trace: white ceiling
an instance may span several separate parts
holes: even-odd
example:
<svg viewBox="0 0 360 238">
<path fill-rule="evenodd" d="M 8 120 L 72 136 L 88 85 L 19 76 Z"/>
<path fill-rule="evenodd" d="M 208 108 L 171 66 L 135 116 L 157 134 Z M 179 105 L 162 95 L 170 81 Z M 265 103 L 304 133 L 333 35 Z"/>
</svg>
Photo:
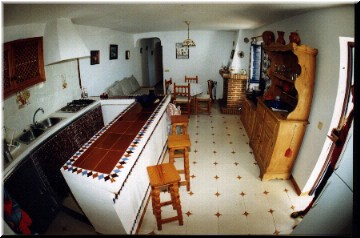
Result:
<svg viewBox="0 0 360 238">
<path fill-rule="evenodd" d="M 292 2 L 291 4 L 283 2 L 274 3 L 247 1 L 247 3 L 238 1 L 226 2 L 194 2 L 184 1 L 183 3 L 162 1 L 162 2 L 141 3 L 127 2 L 113 2 L 95 3 L 89 2 L 85 3 L 57 2 L 57 4 L 38 2 L 23 2 L 19 4 L 15 2 L 2 2 L 3 12 L 3 26 L 8 26 L 19 25 L 31 23 L 45 23 L 55 18 L 70 18 L 74 24 L 91 26 L 102 27 L 129 33 L 137 33 L 167 31 L 178 31 L 187 30 L 187 26 L 184 21 L 190 21 L 190 30 L 217 30 L 236 31 L 240 29 L 252 29 L 287 18 L 310 11 L 347 4 L 355 4 L 352 2 L 346 2 L 342 1 L 334 2 Z"/>
</svg>

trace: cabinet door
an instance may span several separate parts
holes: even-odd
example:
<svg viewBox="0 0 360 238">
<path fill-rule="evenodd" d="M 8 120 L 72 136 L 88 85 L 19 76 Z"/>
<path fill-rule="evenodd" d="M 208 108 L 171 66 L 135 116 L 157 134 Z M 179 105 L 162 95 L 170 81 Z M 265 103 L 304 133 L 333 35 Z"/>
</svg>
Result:
<svg viewBox="0 0 360 238">
<path fill-rule="evenodd" d="M 102 113 L 101 106 L 96 107 L 91 113 L 88 114 L 88 119 L 90 123 L 89 126 L 89 130 L 90 134 L 89 139 L 94 135 L 102 128 L 104 127 L 104 122 Z"/>
<path fill-rule="evenodd" d="M 53 189 L 59 202 L 62 202 L 64 198 L 68 196 L 70 190 L 60 170 L 66 161 L 87 141 L 99 130 L 102 128 L 101 108 L 99 107 L 89 112 L 64 129 L 38 148 L 32 155 L 35 164 L 39 166 L 42 170 Z"/>
<path fill-rule="evenodd" d="M 257 110 L 255 113 L 255 120 L 254 131 L 252 134 L 250 142 L 250 145 L 254 151 L 255 154 L 259 153 L 258 152 L 258 148 L 260 140 L 260 138 L 263 128 L 263 120 L 265 111 L 264 108 L 259 105 L 257 108 Z"/>
<path fill-rule="evenodd" d="M 250 108 L 249 111 L 249 115 L 248 124 L 249 130 L 248 134 L 249 133 L 248 135 L 250 139 L 252 137 L 255 121 L 255 112 L 254 110 Z"/>
<path fill-rule="evenodd" d="M 241 110 L 240 118 L 242 122 L 244 127 L 245 127 L 246 131 L 247 131 L 248 124 L 247 126 L 248 120 L 248 104 L 249 103 L 245 102 L 242 107 Z"/>
<path fill-rule="evenodd" d="M 273 135 L 271 131 L 267 129 L 264 129 L 261 135 L 259 142 L 259 151 L 258 155 L 261 161 L 263 169 L 266 170 L 267 166 L 268 168 L 270 158 L 271 158 L 272 153 L 273 141 Z"/>
<path fill-rule="evenodd" d="M 256 156 L 257 152 L 258 154 L 258 149 L 260 141 L 260 137 L 262 132 L 263 127 L 262 123 L 262 119 L 257 116 L 256 115 L 255 120 L 254 131 L 250 140 L 250 143 L 249 143 L 253 150 Z"/>
<path fill-rule="evenodd" d="M 101 106 L 98 106 L 98 107 L 91 111 L 87 113 L 83 116 L 77 120 L 71 125 L 70 126 L 69 130 L 71 130 L 73 139 L 77 144 L 78 148 L 79 148 L 85 143 L 101 129 L 104 125 L 101 108 Z"/>
<path fill-rule="evenodd" d="M 58 205 L 55 199 L 48 183 L 40 177 L 37 170 L 30 157 L 24 159 L 24 162 L 17 167 L 15 171 L 4 183 L 4 187 L 6 188 L 10 195 L 19 205 L 32 219 L 32 224 L 31 228 L 33 232 L 44 233 L 54 218 L 58 209 Z"/>
<path fill-rule="evenodd" d="M 10 96 L 10 95 L 33 85 L 40 82 L 45 81 L 45 74 L 43 58 L 43 41 L 42 37 L 34 37 L 36 38 L 23 39 L 10 42 L 4 44 L 4 72 L 3 70 L 5 79 L 4 84 L 4 97 Z M 5 61 L 6 56 L 8 59 Z"/>
<path fill-rule="evenodd" d="M 12 64 L 11 59 L 12 61 L 11 53 L 11 49 L 10 45 L 6 44 L 4 44 L 3 53 L 3 86 L 4 92 L 8 92 L 12 90 L 11 77 L 11 76 L 13 73 L 11 72 L 12 68 L 10 67 Z"/>
<path fill-rule="evenodd" d="M 68 128 L 66 128 L 60 132 L 44 144 L 37 149 L 32 155 L 35 164 L 40 167 L 42 171 L 46 177 L 49 183 L 54 191 L 59 202 L 62 202 L 64 198 L 68 196 L 70 190 L 67 184 L 60 171 L 60 169 L 67 160 L 79 149 L 73 139 L 71 132 Z"/>
</svg>

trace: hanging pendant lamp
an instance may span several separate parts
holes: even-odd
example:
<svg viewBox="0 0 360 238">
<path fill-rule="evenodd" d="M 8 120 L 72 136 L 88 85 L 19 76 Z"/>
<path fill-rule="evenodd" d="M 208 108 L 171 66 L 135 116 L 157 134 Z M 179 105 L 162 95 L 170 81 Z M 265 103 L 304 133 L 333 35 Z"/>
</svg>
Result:
<svg viewBox="0 0 360 238">
<path fill-rule="evenodd" d="M 194 47 L 196 46 L 195 42 L 191 39 L 189 37 L 189 27 L 190 21 L 185 21 L 185 22 L 188 26 L 188 35 L 187 40 L 186 38 L 183 42 L 183 46 L 190 47 Z"/>
</svg>

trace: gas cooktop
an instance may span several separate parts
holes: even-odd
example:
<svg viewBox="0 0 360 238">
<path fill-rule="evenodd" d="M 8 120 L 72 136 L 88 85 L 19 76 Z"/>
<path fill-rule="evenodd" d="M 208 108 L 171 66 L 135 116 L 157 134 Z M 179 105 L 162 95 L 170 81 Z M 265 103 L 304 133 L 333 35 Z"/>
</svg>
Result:
<svg viewBox="0 0 360 238">
<path fill-rule="evenodd" d="M 96 100 L 88 99 L 77 99 L 79 100 L 74 100 L 66 105 L 66 106 L 60 109 L 61 112 L 67 112 L 72 113 L 76 112 L 93 103 Z"/>
</svg>

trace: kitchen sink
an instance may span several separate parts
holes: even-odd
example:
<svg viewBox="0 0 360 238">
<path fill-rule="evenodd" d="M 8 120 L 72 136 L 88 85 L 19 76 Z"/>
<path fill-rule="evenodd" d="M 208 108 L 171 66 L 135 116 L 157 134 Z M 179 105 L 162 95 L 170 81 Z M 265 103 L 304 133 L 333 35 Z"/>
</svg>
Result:
<svg viewBox="0 0 360 238">
<path fill-rule="evenodd" d="M 43 126 L 43 127 L 48 128 L 52 127 L 61 121 L 64 118 L 56 117 L 50 117 L 44 120 L 37 124 L 39 124 Z"/>
<path fill-rule="evenodd" d="M 16 139 L 20 142 L 27 144 L 31 143 L 33 141 L 42 134 L 43 134 L 45 130 L 44 129 L 36 128 L 32 128 L 32 126 L 29 130 L 24 130 L 24 132 Z"/>
<path fill-rule="evenodd" d="M 18 137 L 17 136 L 17 141 L 18 141 L 25 144 L 29 144 L 42 134 L 47 130 L 49 129 L 60 122 L 64 118 L 56 117 L 51 117 L 47 118 L 42 121 L 30 126 L 30 129 L 26 130 Z"/>
</svg>

